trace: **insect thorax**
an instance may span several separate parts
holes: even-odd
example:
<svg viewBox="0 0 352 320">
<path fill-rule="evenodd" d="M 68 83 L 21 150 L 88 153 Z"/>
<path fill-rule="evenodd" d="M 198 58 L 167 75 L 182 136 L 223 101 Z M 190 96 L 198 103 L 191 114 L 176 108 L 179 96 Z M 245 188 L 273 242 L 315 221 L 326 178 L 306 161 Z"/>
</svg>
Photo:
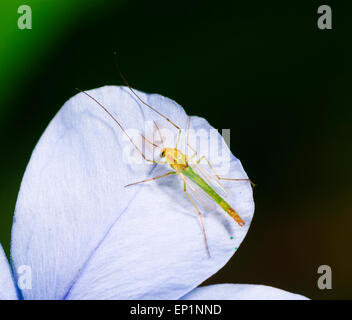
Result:
<svg viewBox="0 0 352 320">
<path fill-rule="evenodd" d="M 181 170 L 183 168 L 188 166 L 187 161 L 187 156 L 180 151 L 180 150 L 173 148 L 165 148 L 165 158 L 171 167 L 177 171 Z"/>
</svg>

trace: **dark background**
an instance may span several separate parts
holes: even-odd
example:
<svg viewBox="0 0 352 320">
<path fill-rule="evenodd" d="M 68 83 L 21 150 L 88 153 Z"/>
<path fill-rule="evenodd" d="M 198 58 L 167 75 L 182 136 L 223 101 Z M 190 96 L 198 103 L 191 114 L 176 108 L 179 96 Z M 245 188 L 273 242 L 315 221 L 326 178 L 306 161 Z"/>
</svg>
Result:
<svg viewBox="0 0 352 320">
<path fill-rule="evenodd" d="M 256 210 L 250 231 L 237 253 L 223 269 L 207 280 L 206 284 L 226 282 L 264 284 L 303 294 L 314 299 L 352 298 L 351 209 L 351 74 L 351 8 L 346 1 L 308 1 L 282 2 L 264 1 L 229 2 L 165 1 L 27 1 L 7 0 L 1 2 L 0 43 L 0 91 L 1 97 L 0 114 L 1 172 L 0 195 L 0 241 L 9 256 L 12 218 L 20 182 L 33 148 L 49 122 L 67 99 L 76 94 L 75 87 L 90 89 L 109 84 L 122 84 L 114 64 L 113 51 L 118 50 L 121 66 L 133 87 L 146 92 L 156 92 L 175 100 L 183 106 L 187 113 L 204 117 L 216 128 L 231 128 L 231 150 L 242 162 L 247 173 L 257 184 L 255 191 Z M 333 290 L 319 290 L 317 286 L 317 268 L 324 263 L 332 267 Z M 32 7 L 33 30 L 17 29 L 17 7 L 25 3 Z M 317 26 L 317 7 L 328 3 L 332 9 L 333 30 L 319 30 Z"/>
</svg>

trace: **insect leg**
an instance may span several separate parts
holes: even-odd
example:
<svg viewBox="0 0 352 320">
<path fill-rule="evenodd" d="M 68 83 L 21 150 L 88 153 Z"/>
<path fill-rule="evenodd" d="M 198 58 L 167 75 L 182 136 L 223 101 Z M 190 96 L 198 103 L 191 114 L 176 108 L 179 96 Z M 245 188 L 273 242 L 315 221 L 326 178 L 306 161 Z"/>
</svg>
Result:
<svg viewBox="0 0 352 320">
<path fill-rule="evenodd" d="M 203 160 L 203 159 L 206 160 L 207 164 L 208 162 L 208 165 L 213 172 L 216 176 L 218 179 L 222 179 L 221 178 L 217 173 L 213 167 L 208 159 L 204 156 L 203 156 L 195 163 L 198 164 Z"/>
<path fill-rule="evenodd" d="M 189 134 L 190 124 L 190 120 L 191 120 L 189 116 L 188 118 L 187 133 L 187 139 L 186 141 L 187 145 L 194 153 L 190 158 L 189 156 L 189 160 L 191 160 L 197 155 L 197 151 L 189 144 Z"/>
<path fill-rule="evenodd" d="M 218 175 L 214 168 L 213 167 L 208 159 L 204 156 L 203 156 L 195 163 L 199 164 L 203 159 L 206 160 L 210 168 L 219 180 L 239 181 L 249 181 L 254 188 L 255 184 L 248 178 L 244 179 L 242 179 L 224 178 Z"/>
<path fill-rule="evenodd" d="M 177 173 L 175 171 L 171 171 L 167 173 L 156 177 L 140 181 L 136 182 L 135 182 L 124 186 L 126 187 L 142 183 L 147 182 L 161 178 L 169 175 Z"/>
<path fill-rule="evenodd" d="M 186 194 L 188 198 L 192 204 L 195 208 L 198 214 L 200 221 L 203 235 L 206 249 L 208 257 L 210 258 L 211 257 L 209 249 L 207 240 L 206 233 L 203 220 L 202 215 L 200 211 L 195 203 L 189 194 L 186 189 L 186 182 L 184 182 L 184 191 Z"/>
<path fill-rule="evenodd" d="M 178 147 L 178 146 L 180 139 L 181 133 L 181 129 L 178 129 L 178 133 L 177 138 L 175 149 L 179 148 Z"/>
<path fill-rule="evenodd" d="M 249 178 L 247 179 L 240 179 L 226 178 L 220 177 L 218 178 L 222 180 L 237 181 L 246 181 L 250 182 L 251 186 L 254 187 L 255 187 L 255 183 L 252 182 Z"/>
</svg>

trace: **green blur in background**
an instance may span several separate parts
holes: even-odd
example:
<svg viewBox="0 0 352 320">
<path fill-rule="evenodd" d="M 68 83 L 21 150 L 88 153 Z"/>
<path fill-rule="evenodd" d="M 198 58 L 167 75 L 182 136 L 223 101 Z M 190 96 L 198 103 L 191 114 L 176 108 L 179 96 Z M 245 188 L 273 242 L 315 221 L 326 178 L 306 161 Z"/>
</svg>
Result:
<svg viewBox="0 0 352 320">
<path fill-rule="evenodd" d="M 66 100 L 76 94 L 75 87 L 90 89 L 109 84 L 122 84 L 114 64 L 113 52 L 118 51 L 121 66 L 133 87 L 146 92 L 156 92 L 175 100 L 183 106 L 188 114 L 205 117 L 215 128 L 231 128 L 231 150 L 241 161 L 248 174 L 257 184 L 255 195 L 256 212 L 247 236 L 236 254 L 224 268 L 204 283 L 209 284 L 226 282 L 264 284 L 299 293 L 314 299 L 352 298 L 351 205 L 351 102 L 352 98 L 351 81 L 351 7 L 336 1 L 297 1 L 290 3 L 267 1 L 228 2 L 154 1 L 99 1 L 3 0 L 0 5 L 0 97 L 1 180 L 0 187 L 0 241 L 9 257 L 13 212 L 22 177 L 34 146 L 50 121 Z M 330 4 L 333 14 L 333 30 L 319 30 L 317 26 L 317 8 L 323 4 Z M 32 7 L 32 30 L 18 30 L 18 7 L 24 3 Z M 332 290 L 319 290 L 317 268 L 325 263 L 332 268 Z"/>
</svg>

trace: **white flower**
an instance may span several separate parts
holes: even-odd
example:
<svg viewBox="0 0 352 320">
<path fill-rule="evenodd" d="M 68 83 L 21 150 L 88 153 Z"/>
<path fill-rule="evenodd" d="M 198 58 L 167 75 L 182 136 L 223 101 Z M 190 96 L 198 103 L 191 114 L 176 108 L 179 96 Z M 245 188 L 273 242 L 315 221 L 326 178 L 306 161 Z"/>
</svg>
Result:
<svg viewBox="0 0 352 320">
<path fill-rule="evenodd" d="M 4 253 L 0 251 L 0 298 L 49 299 L 239 299 L 298 299 L 303 297 L 265 286 L 239 285 L 228 284 L 196 288 L 205 280 L 225 265 L 243 240 L 250 224 L 254 210 L 252 190 L 248 182 L 228 182 L 224 184 L 230 192 L 229 201 L 247 224 L 241 228 L 227 214 L 219 212 L 206 213 L 204 218 L 211 258 L 207 257 L 197 215 L 194 208 L 185 195 L 178 176 L 174 175 L 148 183 L 125 188 L 127 184 L 169 171 L 166 165 L 152 165 L 148 163 L 137 165 L 122 160 L 123 149 L 130 143 L 121 130 L 106 113 L 84 94 L 80 93 L 66 102 L 45 131 L 34 151 L 25 173 L 16 205 L 12 234 L 11 256 L 13 264 L 14 282 Z M 91 95 L 108 108 L 126 129 L 141 129 L 146 120 L 156 120 L 164 126 L 171 128 L 166 120 L 141 104 L 127 88 L 110 86 L 88 91 Z M 188 116 L 178 104 L 159 95 L 150 95 L 139 92 L 140 97 L 182 128 L 186 128 Z M 16 271 L 21 265 L 29 266 L 31 270 L 31 289 L 21 289 L 16 286 L 19 276 Z M 231 153 L 230 177 L 247 177 L 240 162 Z M 210 126 L 203 118 L 191 117 L 191 128 L 210 130 Z"/>
</svg>

